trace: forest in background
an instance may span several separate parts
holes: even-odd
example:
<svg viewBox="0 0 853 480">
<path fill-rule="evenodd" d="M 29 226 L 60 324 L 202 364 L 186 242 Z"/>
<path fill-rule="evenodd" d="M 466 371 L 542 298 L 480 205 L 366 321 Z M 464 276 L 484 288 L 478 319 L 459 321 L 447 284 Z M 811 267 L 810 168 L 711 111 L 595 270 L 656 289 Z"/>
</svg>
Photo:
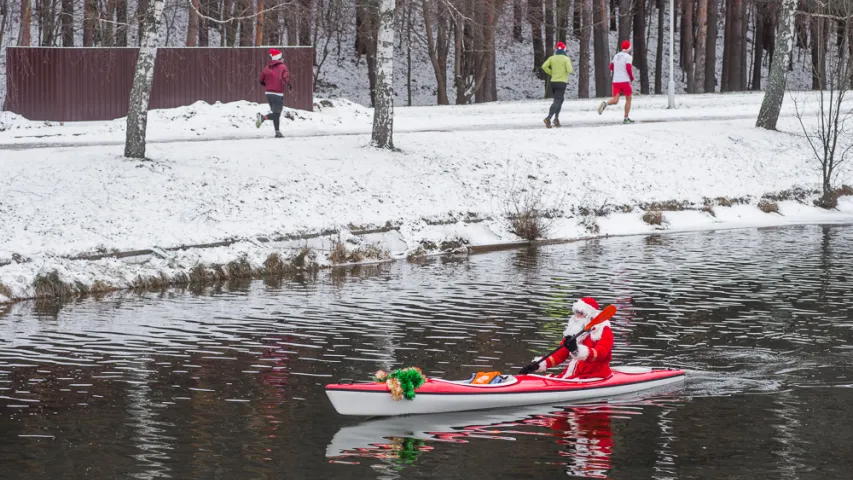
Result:
<svg viewBox="0 0 853 480">
<path fill-rule="evenodd" d="M 669 1 L 659 0 L 401 0 L 396 3 L 396 63 L 403 64 L 396 77 L 407 77 L 411 100 L 412 77 L 432 94 L 432 104 L 477 103 L 506 99 L 499 88 L 501 72 L 507 63 L 526 64 L 530 77 L 546 81 L 538 68 L 559 40 L 567 42 L 577 75 L 573 96 L 585 98 L 610 94 L 609 62 L 622 38 L 631 40 L 639 93 L 665 93 L 668 71 Z M 327 91 L 347 82 L 342 76 L 359 75 L 358 83 L 372 96 L 376 82 L 377 0 L 167 0 L 162 16 L 160 45 L 217 47 L 315 45 L 315 86 Z M 773 57 L 781 1 L 760 0 L 676 0 L 675 5 L 676 72 L 679 91 L 690 93 L 760 90 Z M 0 40 L 2 46 L 103 47 L 136 46 L 145 25 L 148 0 L 0 0 Z M 794 88 L 823 89 L 827 81 L 827 59 L 853 56 L 852 0 L 799 1 L 795 23 L 794 48 L 788 60 L 791 70 L 797 60 L 810 72 L 810 82 L 793 83 Z M 528 48 L 506 49 L 507 43 Z M 398 100 L 402 93 L 395 78 Z M 427 68 L 412 68 L 413 62 Z"/>
</svg>

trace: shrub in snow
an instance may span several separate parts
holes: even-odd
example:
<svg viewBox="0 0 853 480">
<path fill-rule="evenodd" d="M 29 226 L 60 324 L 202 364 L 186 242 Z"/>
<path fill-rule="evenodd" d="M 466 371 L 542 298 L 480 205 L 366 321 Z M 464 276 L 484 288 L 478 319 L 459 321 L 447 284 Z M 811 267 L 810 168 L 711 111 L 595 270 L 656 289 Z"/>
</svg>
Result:
<svg viewBox="0 0 853 480">
<path fill-rule="evenodd" d="M 661 226 L 663 223 L 663 213 L 658 210 L 654 211 L 649 211 L 643 214 L 642 218 L 645 223 L 652 225 Z"/>
<path fill-rule="evenodd" d="M 778 204 L 769 200 L 765 199 L 761 199 L 758 204 L 758 208 L 765 213 L 779 213 Z"/>
</svg>

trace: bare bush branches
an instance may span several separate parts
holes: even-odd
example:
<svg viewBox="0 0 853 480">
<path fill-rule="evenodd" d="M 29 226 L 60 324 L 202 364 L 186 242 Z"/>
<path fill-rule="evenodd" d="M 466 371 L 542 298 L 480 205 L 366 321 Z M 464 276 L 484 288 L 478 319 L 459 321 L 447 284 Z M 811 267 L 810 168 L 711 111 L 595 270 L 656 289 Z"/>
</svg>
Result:
<svg viewBox="0 0 853 480">
<path fill-rule="evenodd" d="M 829 58 L 829 65 L 825 64 L 827 57 L 816 58 L 812 66 L 817 91 L 813 94 L 816 104 L 813 114 L 809 114 L 806 106 L 808 102 L 796 97 L 793 98 L 797 118 L 804 135 L 812 151 L 814 159 L 821 172 L 822 196 L 814 203 L 824 208 L 834 208 L 838 202 L 833 187 L 853 148 L 853 135 L 850 124 L 853 119 L 853 102 L 848 101 L 847 97 L 853 75 L 853 55 L 847 53 L 853 27 L 853 22 L 845 22 L 844 32 L 838 55 Z M 845 1 L 828 2 L 821 7 L 821 11 L 827 12 L 846 19 L 853 10 L 853 2 Z M 820 21 L 817 27 L 826 27 L 829 23 Z M 818 31 L 819 37 L 824 32 Z"/>
</svg>

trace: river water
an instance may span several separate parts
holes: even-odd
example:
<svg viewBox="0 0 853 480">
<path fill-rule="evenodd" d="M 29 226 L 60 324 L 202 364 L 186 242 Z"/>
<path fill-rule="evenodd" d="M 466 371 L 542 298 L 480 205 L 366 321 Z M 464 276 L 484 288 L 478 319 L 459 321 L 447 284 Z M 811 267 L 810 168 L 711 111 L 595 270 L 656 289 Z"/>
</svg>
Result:
<svg viewBox="0 0 853 480">
<path fill-rule="evenodd" d="M 83 300 L 61 306 L 20 304 L 0 314 L 0 478 L 108 478 L 660 478 L 850 478 L 853 439 L 853 226 L 799 226 L 615 238 L 532 249 L 320 272 L 316 277 L 276 283 L 253 282 L 205 292 L 174 291 Z M 453 414 L 372 419 L 338 416 L 325 396 L 322 386 L 345 378 L 366 380 L 375 369 L 417 365 L 428 375 L 459 379 L 479 370 L 513 371 L 558 342 L 569 302 L 584 294 L 616 306 L 614 364 L 684 368 L 688 373 L 684 384 L 668 390 L 606 401 Z"/>
</svg>

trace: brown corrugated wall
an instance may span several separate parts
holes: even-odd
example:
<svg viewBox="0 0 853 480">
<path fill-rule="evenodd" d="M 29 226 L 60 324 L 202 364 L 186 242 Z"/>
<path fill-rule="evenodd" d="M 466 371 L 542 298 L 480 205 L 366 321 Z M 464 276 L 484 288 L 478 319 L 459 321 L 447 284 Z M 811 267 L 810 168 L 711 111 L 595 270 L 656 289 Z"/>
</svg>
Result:
<svg viewBox="0 0 853 480">
<path fill-rule="evenodd" d="M 126 116 L 138 48 L 93 48 L 7 47 L 7 95 L 5 109 L 31 120 L 70 121 L 86 121 L 109 120 Z M 168 108 L 189 105 L 200 100 L 210 103 L 244 100 L 265 103 L 264 91 L 257 78 L 269 59 L 267 47 L 239 47 L 235 48 L 159 48 L 156 61 L 154 84 L 149 105 L 150 109 Z M 285 94 L 285 106 L 311 112 L 313 105 L 313 47 L 282 47 L 283 60 L 290 71 L 293 90 Z"/>
</svg>

